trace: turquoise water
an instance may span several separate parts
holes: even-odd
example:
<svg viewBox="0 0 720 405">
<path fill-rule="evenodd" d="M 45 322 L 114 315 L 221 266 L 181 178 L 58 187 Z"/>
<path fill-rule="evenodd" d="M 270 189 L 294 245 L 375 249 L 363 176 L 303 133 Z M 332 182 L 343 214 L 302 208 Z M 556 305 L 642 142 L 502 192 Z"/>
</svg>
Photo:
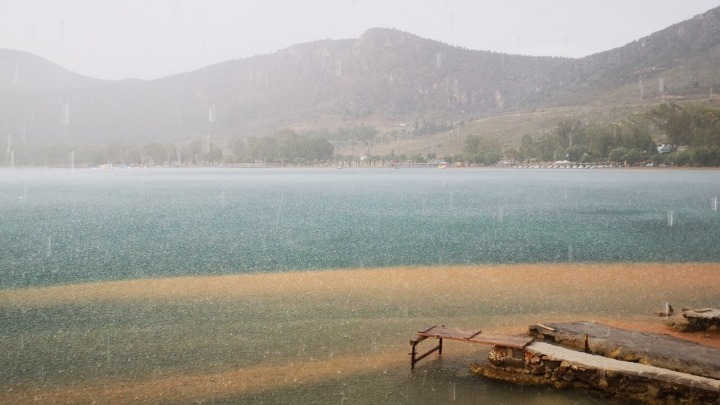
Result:
<svg viewBox="0 0 720 405">
<path fill-rule="evenodd" d="M 451 264 L 549 262 L 646 262 L 720 261 L 720 213 L 715 208 L 715 198 L 720 195 L 720 171 L 631 170 L 381 169 L 227 169 L 77 170 L 0 170 L 0 288 L 159 276 L 286 271 L 284 270 Z"/>
</svg>

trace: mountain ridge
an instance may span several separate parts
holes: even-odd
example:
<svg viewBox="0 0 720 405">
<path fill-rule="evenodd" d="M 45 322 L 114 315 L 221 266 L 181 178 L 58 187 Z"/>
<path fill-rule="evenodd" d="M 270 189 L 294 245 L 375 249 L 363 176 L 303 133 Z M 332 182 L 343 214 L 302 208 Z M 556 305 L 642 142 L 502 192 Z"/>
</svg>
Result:
<svg viewBox="0 0 720 405">
<path fill-rule="evenodd" d="M 311 129 L 347 127 L 365 123 L 376 125 L 405 122 L 422 117 L 450 122 L 540 109 L 624 103 L 654 103 L 673 96 L 685 99 L 702 98 L 720 86 L 720 79 L 711 66 L 720 59 L 720 7 L 617 48 L 580 58 L 514 55 L 461 48 L 394 29 L 371 28 L 355 39 L 321 40 L 293 45 L 273 53 L 217 63 L 200 69 L 149 80 L 108 81 L 80 76 L 40 57 L 20 51 L 0 49 L 0 133 L 23 133 L 29 142 L 177 142 L 211 134 L 217 138 L 264 136 L 286 127 Z"/>
</svg>

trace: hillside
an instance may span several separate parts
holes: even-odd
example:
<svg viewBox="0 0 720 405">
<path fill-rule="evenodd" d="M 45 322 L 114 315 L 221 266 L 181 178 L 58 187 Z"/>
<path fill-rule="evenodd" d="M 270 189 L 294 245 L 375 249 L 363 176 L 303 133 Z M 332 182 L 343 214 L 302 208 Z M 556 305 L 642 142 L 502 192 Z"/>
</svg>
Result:
<svg viewBox="0 0 720 405">
<path fill-rule="evenodd" d="M 473 131 L 484 123 L 525 113 L 559 115 L 573 114 L 573 109 L 600 109 L 620 105 L 646 105 L 669 99 L 706 99 L 720 87 L 716 66 L 720 58 L 720 7 L 616 49 L 578 59 L 521 56 L 463 49 L 396 30 L 375 28 L 356 39 L 328 40 L 296 45 L 272 54 L 224 62 L 191 72 L 149 81 L 102 81 L 76 75 L 44 59 L 20 51 L 0 50 L 0 133 L 21 134 L 27 142 L 103 143 L 118 141 L 126 143 L 179 142 L 211 134 L 214 139 L 267 135 L 288 126 L 302 130 L 347 127 L 362 123 L 375 126 L 383 133 L 402 132 L 397 127 L 421 119 L 468 123 L 462 131 Z M 397 137 L 385 137 L 385 144 L 398 143 Z M 553 120 L 539 119 L 543 127 Z M 512 123 L 495 126 L 502 129 Z"/>
</svg>

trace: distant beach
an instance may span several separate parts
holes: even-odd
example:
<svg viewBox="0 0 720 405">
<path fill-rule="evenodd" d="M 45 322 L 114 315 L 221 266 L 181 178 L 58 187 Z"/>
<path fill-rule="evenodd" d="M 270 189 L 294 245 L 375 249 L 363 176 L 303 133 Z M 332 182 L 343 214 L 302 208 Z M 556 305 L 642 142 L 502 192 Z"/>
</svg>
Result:
<svg viewBox="0 0 720 405">
<path fill-rule="evenodd" d="M 483 356 L 488 348 L 449 343 L 441 360 L 429 360 L 414 374 L 409 373 L 408 341 L 419 327 L 436 324 L 506 333 L 525 333 L 528 324 L 547 321 L 594 320 L 619 326 L 672 334 L 720 347 L 718 332 L 679 334 L 663 326 L 663 318 L 654 315 L 667 301 L 677 308 L 717 305 L 720 300 L 720 263 L 559 264 L 405 267 L 146 279 L 0 290 L 0 314 L 3 326 L 0 342 L 6 349 L 0 356 L 0 403 L 78 403 L 82 402 L 113 403 L 249 403 L 275 400 L 290 403 L 300 395 L 338 403 L 343 398 L 363 403 L 438 402 L 450 386 L 467 401 L 483 396 L 495 404 L 507 395 L 498 385 L 467 375 L 467 361 Z M 529 389 L 510 397 L 522 402 L 525 396 L 550 395 L 556 403 L 604 403 L 577 393 L 546 393 Z M 431 378 L 433 386 L 419 378 Z"/>
</svg>

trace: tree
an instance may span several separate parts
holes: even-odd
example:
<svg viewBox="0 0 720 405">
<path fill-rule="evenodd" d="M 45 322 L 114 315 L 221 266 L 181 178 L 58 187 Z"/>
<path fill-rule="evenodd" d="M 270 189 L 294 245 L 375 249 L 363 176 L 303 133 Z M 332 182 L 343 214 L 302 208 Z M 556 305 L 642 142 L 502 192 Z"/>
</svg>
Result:
<svg viewBox="0 0 720 405">
<path fill-rule="evenodd" d="M 656 146 L 650 134 L 647 122 L 639 117 L 631 117 L 623 122 L 621 134 L 621 142 L 622 146 L 628 149 L 636 149 L 649 152 L 656 151 Z"/>
<path fill-rule="evenodd" d="M 587 133 L 588 145 L 589 153 L 599 158 L 607 158 L 611 150 L 618 146 L 619 142 L 618 141 L 617 134 L 618 126 L 615 124 L 593 124 L 589 126 Z"/>
<path fill-rule="evenodd" d="M 586 126 L 581 123 L 580 120 L 568 120 L 559 121 L 555 131 L 560 147 L 566 149 L 573 146 L 582 145 L 586 144 Z"/>
<path fill-rule="evenodd" d="M 502 157 L 502 147 L 500 143 L 497 139 L 483 139 L 478 135 L 467 135 L 465 141 L 463 151 L 468 161 L 472 163 L 485 164 L 496 164 Z"/>
<path fill-rule="evenodd" d="M 669 142 L 676 145 L 688 145 L 690 140 L 688 131 L 689 127 L 688 117 L 680 106 L 674 103 L 664 103 L 659 106 L 648 113 L 649 119 L 660 129 L 665 132 L 666 137 Z"/>
<path fill-rule="evenodd" d="M 664 103 L 649 112 L 648 117 L 656 126 L 664 132 L 668 141 L 675 145 L 686 145 L 691 147 L 708 146 L 720 146 L 720 111 L 692 104 L 682 106 L 672 103 Z"/>
<path fill-rule="evenodd" d="M 620 163 L 625 162 L 625 157 L 628 151 L 624 148 L 620 147 L 621 148 L 616 148 L 611 151 L 610 152 L 608 157 L 610 161 Z"/>
<path fill-rule="evenodd" d="M 583 145 L 574 145 L 567 148 L 566 152 L 567 160 L 575 162 L 582 160 L 583 156 L 588 154 L 588 148 Z"/>
<path fill-rule="evenodd" d="M 521 141 L 519 153 L 526 158 L 537 158 L 538 145 L 532 135 L 528 134 L 524 134 L 521 139 Z"/>
<path fill-rule="evenodd" d="M 248 151 L 246 147 L 246 143 L 239 137 L 235 137 L 230 140 L 229 144 L 231 153 L 231 156 L 226 157 L 231 161 L 234 162 L 242 162 L 246 160 Z"/>
<path fill-rule="evenodd" d="M 627 151 L 624 158 L 625 159 L 625 163 L 631 166 L 632 166 L 644 159 L 643 158 L 643 153 L 639 149 L 633 148 Z"/>
<path fill-rule="evenodd" d="M 168 161 L 168 155 L 167 150 L 165 145 L 158 143 L 151 143 L 149 144 L 143 145 L 142 150 L 144 157 L 143 161 L 147 163 L 152 164 L 158 165 Z"/>
<path fill-rule="evenodd" d="M 702 166 L 720 166 L 720 147 L 716 146 L 704 146 L 702 147 L 694 148 L 691 152 L 691 158 L 693 163 Z"/>
</svg>

